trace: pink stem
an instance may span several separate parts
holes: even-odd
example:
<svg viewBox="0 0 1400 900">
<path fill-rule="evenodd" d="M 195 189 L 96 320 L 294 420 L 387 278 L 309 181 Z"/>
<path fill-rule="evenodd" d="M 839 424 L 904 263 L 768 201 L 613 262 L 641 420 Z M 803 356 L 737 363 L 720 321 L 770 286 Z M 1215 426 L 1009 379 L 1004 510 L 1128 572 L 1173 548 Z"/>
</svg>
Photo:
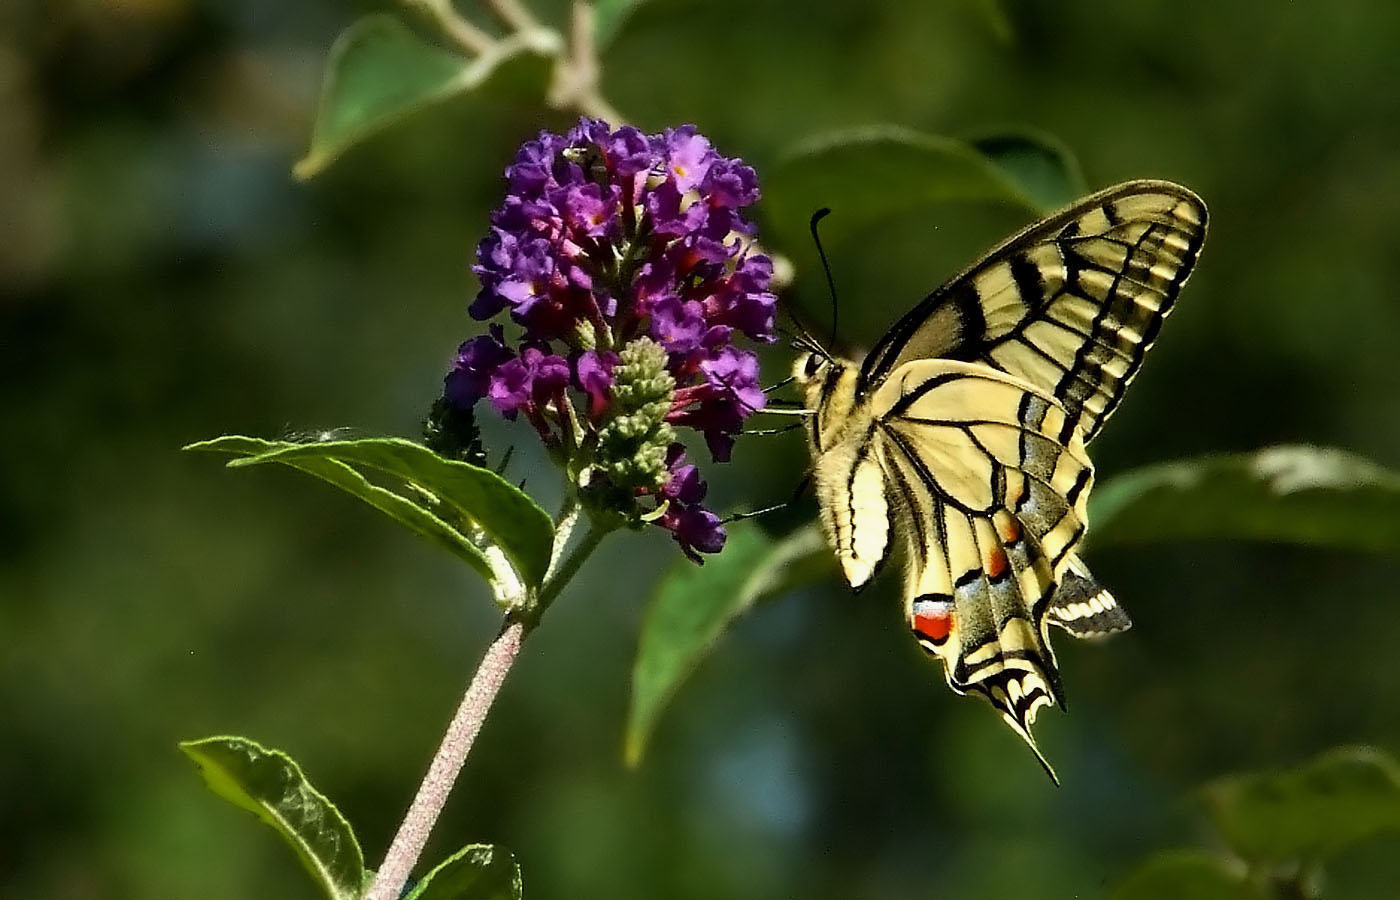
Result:
<svg viewBox="0 0 1400 900">
<path fill-rule="evenodd" d="M 474 676 L 421 785 L 364 900 L 397 900 L 427 841 L 433 827 L 445 805 L 452 787 L 479 732 L 496 695 L 518 654 L 525 632 L 525 624 L 510 620 L 488 648 Z"/>
</svg>

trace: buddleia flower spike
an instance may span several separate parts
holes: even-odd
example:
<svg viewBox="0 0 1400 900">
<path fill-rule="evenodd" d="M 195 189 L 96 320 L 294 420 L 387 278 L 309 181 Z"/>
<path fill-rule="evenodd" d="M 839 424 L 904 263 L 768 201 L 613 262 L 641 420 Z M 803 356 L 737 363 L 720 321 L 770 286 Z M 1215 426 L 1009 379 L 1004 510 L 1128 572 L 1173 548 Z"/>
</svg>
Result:
<svg viewBox="0 0 1400 900">
<path fill-rule="evenodd" d="M 461 344 L 428 427 L 436 448 L 458 454 L 476 450 L 473 410 L 483 402 L 504 418 L 526 420 L 575 482 L 592 517 L 638 528 L 653 524 L 670 531 L 684 553 L 695 561 L 724 547 L 725 531 L 719 517 L 705 506 L 706 484 L 681 438 L 687 428 L 701 437 L 712 461 L 727 462 L 746 417 L 765 406 L 755 352 L 735 345 L 737 336 L 764 343 L 775 340 L 776 297 L 771 291 L 772 262 L 754 249 L 754 228 L 740 212 L 759 197 L 755 172 L 739 160 L 722 156 L 690 125 L 647 136 L 629 125 L 614 129 L 599 120 L 583 119 L 565 135 L 545 132 L 523 145 L 505 173 L 509 189 L 478 249 L 474 268 L 482 286 L 469 311 L 488 331 Z"/>
</svg>

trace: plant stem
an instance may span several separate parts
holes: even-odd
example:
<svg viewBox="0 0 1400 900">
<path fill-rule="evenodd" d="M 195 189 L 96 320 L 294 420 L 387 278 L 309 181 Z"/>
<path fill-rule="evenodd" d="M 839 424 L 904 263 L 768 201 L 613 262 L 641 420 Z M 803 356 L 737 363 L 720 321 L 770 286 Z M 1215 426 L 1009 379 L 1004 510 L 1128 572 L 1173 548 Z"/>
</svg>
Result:
<svg viewBox="0 0 1400 900">
<path fill-rule="evenodd" d="M 533 621 L 537 622 L 539 618 L 571 579 L 611 529 L 600 528 L 590 522 L 579 542 L 557 565 L 552 577 L 546 580 L 534 604 Z"/>
<path fill-rule="evenodd" d="M 596 40 L 596 17 L 594 3 L 590 0 L 574 0 L 572 5 L 571 22 L 572 63 L 575 70 L 576 88 L 575 104 L 583 114 L 608 121 L 615 128 L 625 123 L 623 115 L 605 99 L 599 86 L 601 71 L 598 59 Z"/>
<path fill-rule="evenodd" d="M 494 48 L 496 41 L 486 32 L 480 29 L 458 13 L 452 5 L 451 0 L 404 0 L 406 5 L 422 9 L 431 17 L 445 36 L 472 55 L 481 55 Z"/>
<path fill-rule="evenodd" d="M 604 119 L 614 127 L 626 122 L 620 112 L 603 97 L 599 87 L 599 68 L 595 38 L 595 10 L 591 0 L 574 0 L 571 9 L 570 54 L 556 66 L 554 83 L 550 91 L 549 103 L 558 108 L 572 107 L 587 116 Z"/>
<path fill-rule="evenodd" d="M 566 556 L 563 552 L 579 514 L 576 500 L 570 497 L 558 523 L 554 558 L 549 573 L 533 602 L 525 603 L 508 613 L 502 630 L 487 649 L 477 669 L 418 790 L 364 899 L 369 900 L 396 900 L 422 852 L 498 692 L 519 653 L 523 640 L 534 628 L 546 608 L 566 586 L 609 531 L 589 525 L 582 538 Z"/>
<path fill-rule="evenodd" d="M 448 798 L 450 792 L 498 691 L 518 654 L 527 629 L 524 622 L 508 620 L 506 625 L 488 648 L 472 680 L 420 787 L 366 895 L 364 900 L 397 900 Z"/>
<path fill-rule="evenodd" d="M 517 31 L 528 31 L 537 30 L 541 28 L 539 23 L 528 10 L 517 0 L 489 0 L 489 4 L 498 17 L 511 28 Z"/>
</svg>

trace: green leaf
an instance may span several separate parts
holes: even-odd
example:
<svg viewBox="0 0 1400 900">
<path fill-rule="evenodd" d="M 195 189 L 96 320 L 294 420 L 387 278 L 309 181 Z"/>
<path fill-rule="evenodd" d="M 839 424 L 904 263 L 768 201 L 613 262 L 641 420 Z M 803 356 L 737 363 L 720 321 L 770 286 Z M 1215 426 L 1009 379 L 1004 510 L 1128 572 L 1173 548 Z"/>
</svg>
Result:
<svg viewBox="0 0 1400 900">
<path fill-rule="evenodd" d="M 1079 163 L 1069 148 L 1051 135 L 1028 129 L 986 134 L 970 139 L 971 145 L 1005 173 L 1025 195 L 1044 211 L 1051 211 L 1068 205 L 1085 194 L 1087 189 Z"/>
<path fill-rule="evenodd" d="M 862 224 L 936 203 L 976 201 L 1008 203 L 1037 214 L 1043 211 L 1009 173 L 969 144 L 949 137 L 929 135 L 898 126 L 884 125 L 845 130 L 805 140 L 784 153 L 764 177 L 764 201 L 769 221 L 786 248 L 804 242 L 808 220 L 815 198 L 839 212 L 844 221 Z"/>
<path fill-rule="evenodd" d="M 1400 475 L 1343 450 L 1305 446 L 1278 445 L 1250 453 L 1215 455 L 1148 466 L 1111 478 L 1097 488 L 1090 502 L 1093 546 L 1179 539 L 1252 539 L 1384 552 L 1400 548 Z"/>
<path fill-rule="evenodd" d="M 363 854 L 348 823 L 331 802 L 311 786 L 296 763 L 285 754 L 240 737 L 215 737 L 180 743 L 179 748 L 195 762 L 211 791 L 252 814 L 276 830 L 293 850 L 329 900 L 358 900 L 364 879 Z"/>
<path fill-rule="evenodd" d="M 1246 880 L 1246 872 L 1240 864 L 1203 851 L 1192 850 L 1163 852 L 1151 858 L 1117 884 L 1109 895 L 1109 900 L 1226 900 L 1265 900 L 1263 893 Z"/>
<path fill-rule="evenodd" d="M 1221 778 L 1202 789 L 1202 799 L 1222 836 L 1237 854 L 1252 861 L 1275 863 L 1318 862 L 1381 832 L 1400 831 L 1400 767 L 1386 754 L 1371 748 L 1338 748 L 1292 770 L 1279 773 L 1257 773 Z"/>
<path fill-rule="evenodd" d="M 617 35 L 626 21 L 643 0 L 598 0 L 594 5 L 595 13 L 595 45 L 600 50 L 606 47 Z"/>
<path fill-rule="evenodd" d="M 489 845 L 477 844 L 464 847 L 435 868 L 410 892 L 405 896 L 404 900 L 520 900 L 523 891 L 519 867 L 510 851 Z"/>
<path fill-rule="evenodd" d="M 633 676 L 633 687 L 625 740 L 625 755 L 629 766 L 639 763 L 659 715 L 679 687 L 731 622 L 758 602 L 804 582 L 818 580 L 835 569 L 834 559 L 815 525 L 775 542 L 754 528 L 733 529 L 722 553 L 708 558 L 702 567 L 683 561 L 660 582 L 643 625 Z"/>
<path fill-rule="evenodd" d="M 320 471 L 305 467 L 329 461 L 381 471 L 434 496 L 455 516 L 474 522 L 502 551 L 527 585 L 537 587 L 543 580 L 552 551 L 553 527 L 550 517 L 530 497 L 490 470 L 443 458 L 422 445 L 395 437 L 301 443 L 267 442 L 233 436 L 191 445 L 185 449 L 229 452 L 247 455 L 259 444 L 270 444 L 268 450 L 228 463 L 232 467 L 273 462 L 291 465 L 324 477 Z M 448 536 L 437 532 L 437 526 L 448 524 L 440 515 L 419 504 L 423 516 L 391 503 L 382 495 L 366 490 L 367 482 L 349 482 L 336 484 L 439 543 L 446 543 Z M 405 504 L 419 505 L 401 497 Z"/>
<path fill-rule="evenodd" d="M 310 147 L 306 156 L 294 166 L 294 174 L 301 179 L 312 178 L 353 145 L 423 107 L 482 86 L 507 61 L 527 53 L 547 57 L 558 53 L 559 37 L 551 31 L 522 33 L 500 40 L 490 51 L 471 58 L 428 44 L 398 18 L 387 14 L 375 14 L 360 19 L 341 33 L 331 49 Z"/>
<path fill-rule="evenodd" d="M 482 550 L 464 535 L 418 502 L 371 483 L 351 466 L 337 460 L 309 458 L 286 462 L 290 466 L 322 479 L 359 498 L 411 530 L 466 562 L 489 580 L 496 575 Z M 292 442 L 272 441 L 240 436 L 228 436 L 188 446 L 186 450 L 209 450 L 251 456 L 256 456 L 295 446 Z"/>
</svg>

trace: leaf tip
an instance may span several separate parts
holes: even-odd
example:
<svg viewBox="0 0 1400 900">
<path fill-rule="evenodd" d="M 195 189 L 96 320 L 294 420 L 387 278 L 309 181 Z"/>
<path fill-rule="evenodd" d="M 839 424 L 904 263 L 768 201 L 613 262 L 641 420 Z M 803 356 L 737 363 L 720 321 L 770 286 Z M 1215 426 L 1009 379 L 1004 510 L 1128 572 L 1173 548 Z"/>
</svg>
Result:
<svg viewBox="0 0 1400 900">
<path fill-rule="evenodd" d="M 637 729 L 629 729 L 624 742 L 623 754 L 624 764 L 627 769 L 634 771 L 639 768 L 646 749 L 646 736 Z"/>
<path fill-rule="evenodd" d="M 296 181 L 304 183 L 321 173 L 326 167 L 330 160 L 323 155 L 312 152 L 306 155 L 292 166 L 292 175 Z"/>
</svg>

